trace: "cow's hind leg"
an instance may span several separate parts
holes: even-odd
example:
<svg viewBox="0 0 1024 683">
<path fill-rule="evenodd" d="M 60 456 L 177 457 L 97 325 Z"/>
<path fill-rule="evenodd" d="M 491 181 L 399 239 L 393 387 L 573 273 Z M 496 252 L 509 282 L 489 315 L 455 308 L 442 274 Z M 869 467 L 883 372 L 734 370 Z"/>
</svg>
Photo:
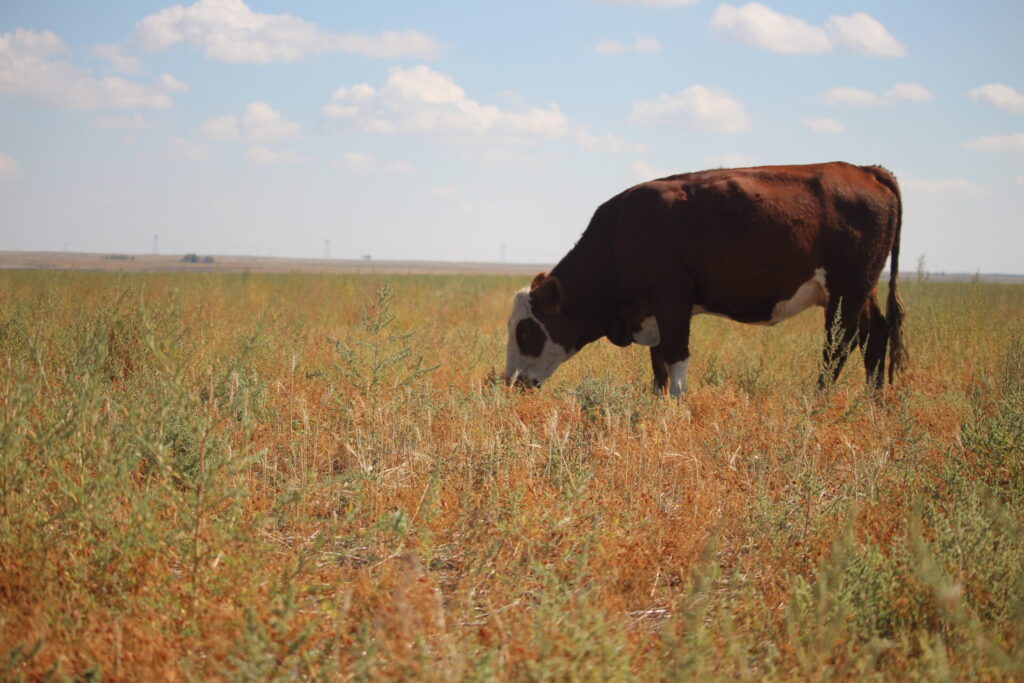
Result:
<svg viewBox="0 0 1024 683">
<path fill-rule="evenodd" d="M 877 390 L 881 389 L 884 383 L 885 359 L 889 334 L 889 325 L 878 305 L 875 292 L 872 293 L 862 309 L 859 322 L 858 337 L 859 344 L 863 355 L 867 382 Z"/>
<path fill-rule="evenodd" d="M 865 306 L 866 296 L 836 296 L 833 293 L 825 307 L 825 343 L 823 351 L 823 363 L 819 376 L 818 385 L 820 390 L 832 385 L 836 382 L 857 338 L 862 308 Z"/>
</svg>

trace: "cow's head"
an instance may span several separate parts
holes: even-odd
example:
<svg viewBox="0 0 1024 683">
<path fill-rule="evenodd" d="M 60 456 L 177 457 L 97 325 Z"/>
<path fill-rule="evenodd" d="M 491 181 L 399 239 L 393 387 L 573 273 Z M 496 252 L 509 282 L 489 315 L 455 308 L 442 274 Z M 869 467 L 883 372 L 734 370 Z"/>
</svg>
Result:
<svg viewBox="0 0 1024 683">
<path fill-rule="evenodd" d="M 508 323 L 507 359 L 504 377 L 508 383 L 514 382 L 536 387 L 548 378 L 560 364 L 573 355 L 577 349 L 573 348 L 571 330 L 562 308 L 562 294 L 560 282 L 554 277 L 541 273 L 534 278 L 529 288 L 525 288 L 516 293 Z"/>
</svg>

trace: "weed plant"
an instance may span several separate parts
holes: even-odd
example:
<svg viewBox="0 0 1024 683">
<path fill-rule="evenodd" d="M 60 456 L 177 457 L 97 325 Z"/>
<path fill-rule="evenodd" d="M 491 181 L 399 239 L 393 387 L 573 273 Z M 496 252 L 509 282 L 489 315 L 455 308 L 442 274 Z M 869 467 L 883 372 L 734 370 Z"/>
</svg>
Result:
<svg viewBox="0 0 1024 683">
<path fill-rule="evenodd" d="M 0 274 L 0 675 L 5 680 L 334 680 L 1021 679 L 1024 665 L 1024 287 L 910 280 L 904 290 L 912 364 L 896 385 L 872 396 L 855 351 L 837 385 L 816 390 L 823 324 L 818 313 L 767 330 L 704 317 L 695 320 L 689 394 L 680 401 L 652 395 L 645 351 L 597 343 L 564 366 L 541 391 L 510 391 L 500 382 L 509 304 L 520 279 L 494 276 L 351 276 L 4 272 Z"/>
</svg>

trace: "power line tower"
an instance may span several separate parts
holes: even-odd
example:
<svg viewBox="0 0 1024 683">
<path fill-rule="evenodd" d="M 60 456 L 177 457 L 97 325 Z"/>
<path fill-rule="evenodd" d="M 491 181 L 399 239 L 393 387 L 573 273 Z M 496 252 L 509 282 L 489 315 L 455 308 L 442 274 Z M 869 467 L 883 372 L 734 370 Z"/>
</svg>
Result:
<svg viewBox="0 0 1024 683">
<path fill-rule="evenodd" d="M 153 240 L 153 255 L 159 255 L 159 248 L 158 235 L 154 233 Z"/>
<path fill-rule="evenodd" d="M 330 257 L 330 243 L 329 239 L 324 241 L 324 259 L 329 261 Z"/>
</svg>

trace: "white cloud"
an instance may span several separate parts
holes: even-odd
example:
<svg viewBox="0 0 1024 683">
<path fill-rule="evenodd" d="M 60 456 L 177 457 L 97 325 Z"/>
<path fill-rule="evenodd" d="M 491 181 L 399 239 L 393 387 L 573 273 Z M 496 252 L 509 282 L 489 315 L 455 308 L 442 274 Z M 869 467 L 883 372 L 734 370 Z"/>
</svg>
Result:
<svg viewBox="0 0 1024 683">
<path fill-rule="evenodd" d="M 652 37 L 641 36 L 633 43 L 633 51 L 640 53 L 654 53 L 661 52 L 662 46 L 658 40 Z"/>
<path fill-rule="evenodd" d="M 437 135 L 463 137 L 504 136 L 515 138 L 551 138 L 563 136 L 568 132 L 568 121 L 556 105 L 519 111 L 505 111 L 490 105 L 482 105 L 466 96 L 466 92 L 450 78 L 423 65 L 408 68 L 394 67 L 384 85 L 378 90 L 365 83 L 338 89 L 321 111 L 327 119 L 365 133 L 392 135 L 397 134 Z"/>
<path fill-rule="evenodd" d="M 783 54 L 810 54 L 827 52 L 832 49 L 832 42 L 824 29 L 811 25 L 799 18 L 781 14 L 760 3 L 752 2 L 739 8 L 726 3 L 719 5 L 712 16 L 711 25 L 716 32 L 743 44 Z"/>
<path fill-rule="evenodd" d="M 923 85 L 911 83 L 898 83 L 880 94 L 870 91 L 848 86 L 844 86 L 831 88 L 824 93 L 823 99 L 826 104 L 845 106 L 876 106 L 896 103 L 902 101 L 924 102 L 933 99 L 934 95 Z"/>
<path fill-rule="evenodd" d="M 244 141 L 255 144 L 271 144 L 284 141 L 301 139 L 299 124 L 286 120 L 282 114 L 263 102 L 253 102 L 248 105 L 242 116 L 227 115 L 208 120 L 201 125 L 199 132 L 204 139 L 211 141 Z"/>
<path fill-rule="evenodd" d="M 205 121 L 200 127 L 199 133 L 205 139 L 211 141 L 233 141 L 241 139 L 241 129 L 238 116 L 230 115 L 226 115 Z"/>
<path fill-rule="evenodd" d="M 604 55 L 609 55 L 622 54 L 630 52 L 641 53 L 656 53 L 662 51 L 662 46 L 658 40 L 652 37 L 641 36 L 637 38 L 630 47 L 618 40 L 602 40 L 595 43 L 594 50 L 597 54 Z"/>
<path fill-rule="evenodd" d="M 628 48 L 621 42 L 617 40 L 601 40 L 594 44 L 594 51 L 598 54 L 608 56 L 606 55 L 622 54 L 628 52 Z"/>
<path fill-rule="evenodd" d="M 720 90 L 699 85 L 694 85 L 674 95 L 663 94 L 655 101 L 641 101 L 634 104 L 628 116 L 630 121 L 649 125 L 682 126 L 702 130 L 730 133 L 744 132 L 750 128 L 751 120 L 742 103 Z"/>
<path fill-rule="evenodd" d="M 356 152 L 350 152 L 343 155 L 340 160 L 342 167 L 353 172 L 365 174 L 371 173 L 408 174 L 415 171 L 414 165 L 410 162 L 402 160 L 383 162 L 368 154 Z"/>
<path fill-rule="evenodd" d="M 185 138 L 179 137 L 171 137 L 168 142 L 168 155 L 172 158 L 190 161 L 206 161 L 210 156 L 208 147 L 200 143 L 196 143 Z"/>
<path fill-rule="evenodd" d="M 745 45 L 782 54 L 820 54 L 830 52 L 838 45 L 860 54 L 885 57 L 901 57 L 906 55 L 905 49 L 880 22 L 865 13 L 856 13 L 849 16 L 832 15 L 823 27 L 813 25 L 798 17 L 780 13 L 761 3 L 750 2 L 739 8 L 724 2 L 716 8 L 711 20 L 712 29 L 725 37 Z"/>
<path fill-rule="evenodd" d="M 831 105 L 864 106 L 871 106 L 884 104 L 885 100 L 882 96 L 872 92 L 848 86 L 833 87 L 826 91 L 823 97 L 825 103 Z"/>
<path fill-rule="evenodd" d="M 105 44 L 103 45 L 98 45 L 93 49 L 92 54 L 110 62 L 113 69 L 119 73 L 130 74 L 141 74 L 143 71 L 138 59 L 132 56 L 125 54 L 122 47 L 114 44 Z"/>
<path fill-rule="evenodd" d="M 911 83 L 898 83 L 886 90 L 884 94 L 887 100 L 892 101 L 904 100 L 918 102 L 928 101 L 934 99 L 934 95 L 923 85 Z"/>
<path fill-rule="evenodd" d="M 572 137 L 579 147 L 591 152 L 601 152 L 617 154 L 630 153 L 641 154 L 647 152 L 647 146 L 642 144 L 629 142 L 612 134 L 607 134 L 603 136 L 599 136 L 592 134 L 587 126 L 578 126 L 573 130 Z"/>
<path fill-rule="evenodd" d="M 169 108 L 174 104 L 162 87 L 136 83 L 117 77 L 97 78 L 65 61 L 50 58 L 68 51 L 60 37 L 50 31 L 38 32 L 20 28 L 13 32 L 0 35 L 0 95 L 23 98 L 62 108 L 77 110 L 129 109 L 146 108 Z"/>
<path fill-rule="evenodd" d="M 740 153 L 727 153 L 702 159 L 702 163 L 705 168 L 730 168 L 749 167 L 757 164 L 757 160 L 752 156 Z"/>
<path fill-rule="evenodd" d="M 906 191 L 937 195 L 955 195 L 978 196 L 988 194 L 985 188 L 962 178 L 954 179 L 932 179 L 910 178 L 903 177 L 900 182 L 901 187 Z"/>
<path fill-rule="evenodd" d="M 0 153 L 0 179 L 4 179 L 12 177 L 18 173 L 19 169 L 17 161 L 11 156 L 6 154 Z"/>
<path fill-rule="evenodd" d="M 189 91 L 188 85 L 168 73 L 164 73 L 159 76 L 158 82 L 163 89 L 169 92 L 183 94 Z"/>
<path fill-rule="evenodd" d="M 261 102 L 254 102 L 249 104 L 242 118 L 242 130 L 247 141 L 261 143 L 273 143 L 291 139 L 300 139 L 299 124 L 287 120 L 278 112 L 265 103 Z"/>
<path fill-rule="evenodd" d="M 1024 114 L 1024 95 L 1010 86 L 999 83 L 994 83 L 981 86 L 970 91 L 969 96 L 972 101 L 983 103 L 993 108 L 1015 114 Z"/>
<path fill-rule="evenodd" d="M 845 132 L 845 127 L 835 119 L 820 117 L 818 118 L 806 118 L 801 121 L 802 126 L 816 133 L 823 134 L 841 134 Z"/>
<path fill-rule="evenodd" d="M 659 178 L 663 178 L 674 174 L 676 172 L 663 168 L 650 165 L 645 162 L 638 161 L 630 164 L 630 171 L 633 176 L 642 181 L 645 181 Z"/>
<path fill-rule="evenodd" d="M 122 116 L 111 116 L 103 117 L 97 120 L 97 124 L 100 128 L 120 130 L 145 130 L 155 128 L 155 124 L 140 114 L 136 113 L 132 115 Z"/>
<path fill-rule="evenodd" d="M 375 58 L 430 57 L 439 53 L 442 47 L 438 41 L 416 30 L 386 31 L 376 35 L 336 34 L 322 30 L 315 24 L 286 13 L 274 14 L 255 12 L 242 0 L 200 0 L 189 6 L 177 5 L 164 9 L 141 20 L 135 27 L 135 37 L 146 49 L 159 50 L 184 42 L 199 46 L 207 58 L 223 62 L 246 63 L 294 62 L 326 52 L 339 51 Z"/>
<path fill-rule="evenodd" d="M 990 136 L 970 141 L 964 144 L 965 148 L 978 151 L 1009 151 L 1024 150 L 1024 133 L 1019 132 L 1009 134 Z"/>
<path fill-rule="evenodd" d="M 248 147 L 246 156 L 248 160 L 254 163 L 262 165 L 271 165 L 290 164 L 301 163 L 307 159 L 291 150 L 274 150 L 268 147 L 261 145 Z"/>
<path fill-rule="evenodd" d="M 871 56 L 888 57 L 902 57 L 906 55 L 906 51 L 903 45 L 896 40 L 882 24 L 872 17 L 864 13 L 858 12 L 847 17 L 839 16 L 831 16 L 825 26 L 836 41 L 857 53 Z"/>
</svg>

